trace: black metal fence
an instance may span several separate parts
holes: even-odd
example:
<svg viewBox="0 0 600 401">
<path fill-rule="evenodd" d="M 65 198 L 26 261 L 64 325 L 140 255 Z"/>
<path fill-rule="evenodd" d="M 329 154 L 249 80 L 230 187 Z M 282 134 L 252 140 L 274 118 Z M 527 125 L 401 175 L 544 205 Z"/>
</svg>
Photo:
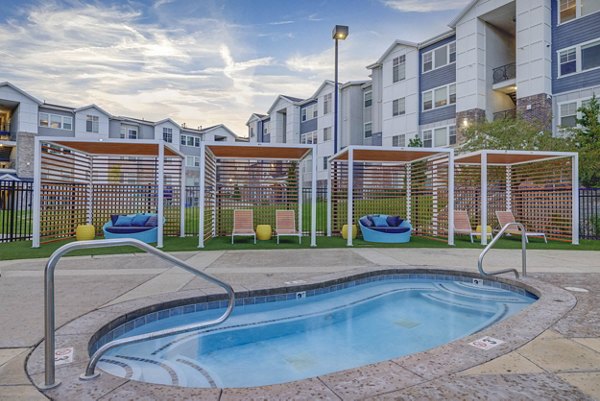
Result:
<svg viewBox="0 0 600 401">
<path fill-rule="evenodd" d="M 31 239 L 32 235 L 32 214 L 33 182 L 5 181 L 0 181 L 0 242 L 8 242 Z"/>
<path fill-rule="evenodd" d="M 579 216 L 580 224 L 580 238 L 585 239 L 589 239 L 600 240 L 600 188 L 580 188 L 579 192 L 580 208 Z"/>
</svg>

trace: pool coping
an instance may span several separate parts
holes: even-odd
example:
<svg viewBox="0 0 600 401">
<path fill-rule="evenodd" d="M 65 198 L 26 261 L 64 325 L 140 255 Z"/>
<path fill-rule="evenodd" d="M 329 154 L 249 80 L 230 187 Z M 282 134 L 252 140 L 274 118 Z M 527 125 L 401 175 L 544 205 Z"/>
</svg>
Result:
<svg viewBox="0 0 600 401">
<path fill-rule="evenodd" d="M 484 279 L 515 286 L 538 296 L 539 300 L 518 313 L 479 332 L 429 350 L 373 364 L 289 383 L 250 388 L 222 389 L 187 388 L 138 382 L 104 373 L 97 379 L 90 381 L 79 381 L 79 375 L 85 370 L 91 345 L 103 334 L 127 321 L 132 321 L 144 314 L 196 302 L 223 302 L 226 298 L 223 292 L 207 294 L 205 290 L 189 290 L 133 300 L 96 309 L 62 326 L 56 333 L 56 348 L 74 347 L 73 363 L 56 366 L 56 378 L 63 383 L 55 388 L 43 392 L 54 399 L 98 399 L 105 396 L 143 394 L 156 397 L 182 398 L 199 397 L 203 399 L 231 399 L 262 397 L 273 399 L 311 398 L 340 399 L 375 396 L 399 390 L 443 376 L 460 372 L 520 348 L 549 328 L 575 306 L 577 300 L 569 292 L 541 281 L 527 277 L 517 280 L 500 277 L 484 277 Z M 329 274 L 289 285 L 267 287 L 255 290 L 235 292 L 238 301 L 250 296 L 272 296 L 340 285 L 345 282 L 376 276 L 422 274 L 482 278 L 479 274 L 463 271 L 414 267 L 374 269 L 360 268 L 349 271 Z M 44 381 L 43 340 L 33 350 L 26 363 L 27 373 L 38 389 Z M 501 339 L 504 343 L 488 350 L 481 350 L 468 344 L 485 336 Z"/>
</svg>

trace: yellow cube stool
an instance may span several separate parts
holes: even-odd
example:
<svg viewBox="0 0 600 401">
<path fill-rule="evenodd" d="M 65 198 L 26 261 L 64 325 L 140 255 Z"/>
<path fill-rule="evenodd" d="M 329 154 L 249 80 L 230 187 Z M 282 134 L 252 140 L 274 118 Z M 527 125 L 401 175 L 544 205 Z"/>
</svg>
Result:
<svg viewBox="0 0 600 401">
<path fill-rule="evenodd" d="M 85 224 L 83 225 L 78 225 L 76 228 L 76 238 L 78 241 L 89 240 L 93 240 L 95 237 L 95 229 L 93 225 L 91 224 Z"/>
<path fill-rule="evenodd" d="M 480 238 L 481 238 L 482 226 L 480 225 L 478 225 L 475 230 L 478 235 L 476 233 L 475 237 Z M 492 231 L 492 227 L 488 225 L 487 228 L 486 233 L 488 237 L 492 237 L 493 236 Z"/>
<path fill-rule="evenodd" d="M 348 237 L 348 229 L 347 225 L 343 225 L 342 230 L 342 237 L 343 239 L 347 239 Z M 352 228 L 352 239 L 356 239 L 358 231 L 357 225 L 353 225 Z"/>
<path fill-rule="evenodd" d="M 270 240 L 272 236 L 272 229 L 270 225 L 257 225 L 256 229 L 257 239 L 260 240 Z"/>
</svg>

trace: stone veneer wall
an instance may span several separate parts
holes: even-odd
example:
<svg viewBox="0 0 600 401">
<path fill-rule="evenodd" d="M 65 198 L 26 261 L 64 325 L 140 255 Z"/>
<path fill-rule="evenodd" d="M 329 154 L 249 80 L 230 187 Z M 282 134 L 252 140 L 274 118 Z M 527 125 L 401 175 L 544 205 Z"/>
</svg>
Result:
<svg viewBox="0 0 600 401">
<path fill-rule="evenodd" d="M 34 156 L 35 138 L 35 134 L 26 132 L 17 132 L 17 146 L 16 169 L 17 176 L 20 178 L 33 178 L 34 172 Z"/>
<path fill-rule="evenodd" d="M 532 122 L 539 122 L 548 129 L 552 129 L 552 100 L 551 96 L 545 93 L 538 94 L 517 99 L 517 105 L 516 107 L 517 115 Z"/>
<path fill-rule="evenodd" d="M 486 117 L 486 112 L 482 109 L 476 108 L 471 110 L 461 111 L 456 113 L 457 144 L 461 144 L 464 140 L 464 132 L 465 128 L 464 121 L 468 121 L 468 125 L 485 121 Z"/>
</svg>

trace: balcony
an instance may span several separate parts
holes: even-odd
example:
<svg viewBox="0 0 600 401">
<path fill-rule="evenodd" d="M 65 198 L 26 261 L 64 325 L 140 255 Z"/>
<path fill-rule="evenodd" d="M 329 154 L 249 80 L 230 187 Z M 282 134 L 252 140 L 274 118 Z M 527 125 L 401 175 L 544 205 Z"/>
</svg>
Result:
<svg viewBox="0 0 600 401">
<path fill-rule="evenodd" d="M 494 121 L 498 120 L 509 119 L 514 119 L 516 116 L 516 108 L 512 108 L 512 109 L 503 110 L 503 111 L 494 112 L 493 115 L 493 119 Z"/>
<path fill-rule="evenodd" d="M 516 91 L 516 63 L 510 63 L 493 69 L 492 75 L 493 81 L 492 89 L 495 90 L 500 91 L 506 94 L 515 93 Z"/>
</svg>

